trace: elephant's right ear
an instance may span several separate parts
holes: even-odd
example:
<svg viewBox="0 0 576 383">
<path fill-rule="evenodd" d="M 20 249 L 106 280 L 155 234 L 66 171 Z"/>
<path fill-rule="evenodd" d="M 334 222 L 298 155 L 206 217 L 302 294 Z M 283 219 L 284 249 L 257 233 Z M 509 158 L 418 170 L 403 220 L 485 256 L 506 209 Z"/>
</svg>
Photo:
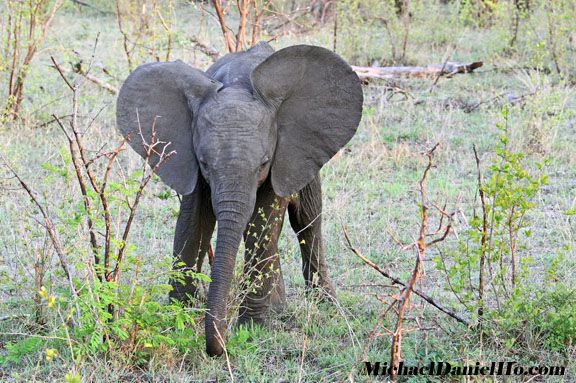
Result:
<svg viewBox="0 0 576 383">
<path fill-rule="evenodd" d="M 150 166 L 155 166 L 159 160 L 159 155 L 167 143 L 166 152 L 175 151 L 174 155 L 159 167 L 158 174 L 165 183 L 179 193 L 184 195 L 189 194 L 195 189 L 198 173 L 198 166 L 192 142 L 192 130 L 193 116 L 202 100 L 222 87 L 222 84 L 210 78 L 201 71 L 193 68 L 181 61 L 153 63 L 140 66 L 128 76 L 119 93 L 116 112 L 117 126 L 124 136 L 131 135 L 130 144 L 139 155 L 146 159 L 146 148 L 144 143 L 150 144 L 152 140 L 152 127 L 154 126 L 155 142 L 164 142 L 157 146 L 149 161 Z"/>
</svg>

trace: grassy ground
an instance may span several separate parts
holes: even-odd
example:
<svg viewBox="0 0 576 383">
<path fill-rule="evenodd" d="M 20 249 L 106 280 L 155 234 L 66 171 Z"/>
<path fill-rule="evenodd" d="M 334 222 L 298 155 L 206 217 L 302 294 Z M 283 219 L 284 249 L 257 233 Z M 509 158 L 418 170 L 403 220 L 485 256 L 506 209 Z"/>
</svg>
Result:
<svg viewBox="0 0 576 383">
<path fill-rule="evenodd" d="M 408 244 L 416 237 L 419 223 L 417 184 L 427 161 L 422 152 L 440 142 L 429 179 L 429 198 L 465 212 L 469 219 L 476 205 L 476 172 L 472 143 L 477 146 L 484 170 L 493 158 L 503 104 L 509 107 L 510 147 L 525 152 L 529 167 L 547 157 L 549 182 L 536 197 L 536 207 L 529 213 L 533 235 L 526 239 L 520 256 L 532 258 L 527 288 L 538 292 L 550 283 L 544 274 L 559 252 L 565 255 L 554 276 L 568 287 L 575 288 L 574 221 L 565 213 L 575 207 L 576 191 L 576 96 L 569 75 L 562 81 L 554 71 L 528 69 L 552 67 L 548 53 L 535 45 L 539 35 L 545 41 L 546 28 L 539 13 L 524 23 L 517 51 L 506 51 L 509 33 L 505 9 L 492 27 L 475 28 L 460 21 L 456 8 L 423 3 L 414 9 L 405 62 L 417 65 L 440 63 L 447 58 L 457 61 L 482 60 L 486 64 L 475 73 L 440 79 L 434 87 L 429 79 L 373 82 L 365 86 L 364 116 L 357 133 L 345 150 L 323 168 L 325 249 L 331 275 L 338 292 L 338 305 L 332 306 L 305 298 L 298 245 L 288 225 L 279 244 L 288 297 L 288 309 L 274 318 L 270 328 L 250 330 L 248 340 L 235 345 L 230 359 L 210 359 L 204 354 L 202 345 L 183 354 L 167 348 L 153 349 L 143 361 L 128 366 L 113 355 L 94 354 L 74 362 L 64 348 L 53 362 L 46 361 L 42 350 L 22 357 L 20 362 L 0 366 L 0 381 L 63 380 L 67 371 L 77 371 L 84 381 L 232 381 L 249 382 L 297 382 L 370 381 L 358 369 L 369 334 L 385 305 L 377 299 L 399 291 L 348 251 L 341 228 L 345 225 L 356 247 L 392 274 L 406 281 L 414 263 L 414 253 L 402 250 L 389 234 Z M 63 115 L 70 113 L 70 95 L 49 62 L 50 54 L 62 62 L 89 59 L 96 34 L 100 33 L 95 62 L 123 79 L 128 72 L 114 16 L 68 9 L 59 14 L 43 48 L 33 62 L 27 85 L 23 121 L 0 126 L 0 151 L 49 203 L 50 210 L 63 221 L 80 199 L 71 173 L 68 184 L 50 176 L 43 163 L 61 164 L 65 142 L 56 124 L 45 124 L 52 114 Z M 565 381 L 576 381 L 573 344 L 560 351 L 545 349 L 537 331 L 526 327 L 526 340 L 511 345 L 495 337 L 478 338 L 473 332 L 414 296 L 406 326 L 415 330 L 404 334 L 403 353 L 406 364 L 425 364 L 430 360 L 466 363 L 514 360 L 523 364 L 568 365 Z M 28 200 L 3 170 L 0 199 L 0 355 L 6 352 L 6 343 L 31 333 L 34 281 L 31 265 L 36 254 L 45 250 L 46 237 Z M 165 278 L 179 199 L 157 197 L 168 188 L 156 181 L 145 195 L 131 236 L 143 261 L 142 282 Z M 391 63 L 391 44 L 383 27 L 342 17 L 338 51 L 352 64 L 366 65 L 376 58 L 382 63 Z M 211 61 L 186 43 L 186 36 L 196 35 L 221 48 L 218 26 L 211 17 L 182 4 L 176 13 L 177 47 L 171 55 L 204 69 Z M 86 135 L 91 150 L 119 139 L 114 126 L 114 96 L 88 83 L 84 88 L 80 105 L 81 115 L 91 116 L 104 109 Z M 463 315 L 469 315 L 446 287 L 445 276 L 431 261 L 439 252 L 435 248 L 428 253 L 421 289 Z M 301 34 L 290 33 L 271 44 L 276 48 L 303 42 L 331 47 L 331 25 Z M 389 315 L 367 349 L 368 360 L 388 361 L 390 352 L 390 337 L 383 328 L 393 328 L 393 315 Z M 565 73 L 576 73 L 574 40 L 566 40 L 560 59 Z M 55 289 L 63 283 L 54 254 L 50 256 L 46 283 Z M 126 152 L 120 160 L 128 173 L 141 165 L 135 154 Z M 85 268 L 83 254 L 71 254 L 71 260 L 77 270 Z M 84 238 L 84 231 L 61 233 L 66 238 Z M 454 236 L 438 249 L 447 250 L 456 244 Z M 203 323 L 194 327 L 200 337 Z M 409 381 L 431 381 L 426 378 L 413 378 Z"/>
</svg>

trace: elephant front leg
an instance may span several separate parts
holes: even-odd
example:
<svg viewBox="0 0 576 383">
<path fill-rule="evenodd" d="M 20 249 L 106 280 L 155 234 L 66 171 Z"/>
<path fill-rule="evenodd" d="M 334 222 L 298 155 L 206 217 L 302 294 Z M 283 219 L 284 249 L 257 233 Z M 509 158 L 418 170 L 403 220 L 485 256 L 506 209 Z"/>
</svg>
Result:
<svg viewBox="0 0 576 383">
<path fill-rule="evenodd" d="M 215 218 L 210 203 L 210 190 L 203 180 L 199 179 L 196 189 L 192 194 L 182 197 L 179 215 L 176 226 L 173 249 L 174 257 L 174 271 L 183 271 L 190 270 L 194 272 L 201 272 L 202 263 L 209 248 L 211 239 L 215 224 Z M 169 296 L 183 302 L 189 302 L 189 297 L 199 298 L 199 282 L 196 278 L 186 275 L 183 282 L 171 279 L 170 284 L 174 287 Z M 184 262 L 184 266 L 178 265 Z"/>
<path fill-rule="evenodd" d="M 322 197 L 320 180 L 318 175 L 306 186 L 298 193 L 298 196 L 292 199 L 288 207 L 290 223 L 297 236 L 300 246 L 302 257 L 302 268 L 307 289 L 309 290 L 319 290 L 326 297 L 330 299 L 335 298 L 335 290 L 328 276 L 327 267 L 324 255 L 322 236 Z"/>
<path fill-rule="evenodd" d="M 244 295 L 239 314 L 239 325 L 252 321 L 259 323 L 265 323 L 271 310 L 277 312 L 283 310 L 286 304 L 285 287 L 280 265 L 277 243 L 282 228 L 285 211 L 288 203 L 287 199 L 276 196 L 269 184 L 265 184 L 259 191 L 255 211 L 247 229 L 244 234 L 245 244 L 244 282 L 242 291 Z"/>
</svg>

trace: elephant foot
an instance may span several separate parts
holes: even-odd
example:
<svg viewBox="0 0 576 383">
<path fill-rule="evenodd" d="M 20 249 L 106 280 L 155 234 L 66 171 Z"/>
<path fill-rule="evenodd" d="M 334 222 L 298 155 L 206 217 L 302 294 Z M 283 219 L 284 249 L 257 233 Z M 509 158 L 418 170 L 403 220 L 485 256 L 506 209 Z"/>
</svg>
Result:
<svg viewBox="0 0 576 383">
<path fill-rule="evenodd" d="M 309 298 L 315 299 L 321 302 L 325 302 L 333 304 L 337 303 L 336 302 L 336 293 L 334 288 L 330 282 L 325 282 L 320 285 L 312 286 L 308 286 L 306 289 L 306 293 Z"/>
<path fill-rule="evenodd" d="M 245 307 L 241 307 L 239 313 L 237 325 L 240 326 L 249 326 L 253 324 L 260 325 L 266 327 L 269 323 L 269 310 L 260 310 L 259 312 L 255 312 L 253 309 Z"/>
<path fill-rule="evenodd" d="M 287 305 L 285 291 L 285 287 L 283 279 L 278 279 L 276 284 L 270 293 L 269 301 L 270 309 L 273 313 L 280 313 L 284 311 Z"/>
<path fill-rule="evenodd" d="M 267 326 L 270 322 L 270 318 L 271 314 L 278 314 L 284 311 L 286 307 L 286 299 L 283 287 L 281 288 L 275 287 L 268 295 L 263 297 L 251 294 L 247 297 L 240 308 L 238 322 L 239 325 L 252 323 Z"/>
<path fill-rule="evenodd" d="M 206 297 L 198 286 L 199 281 L 191 278 L 185 278 L 184 284 L 179 281 L 170 280 L 170 284 L 172 287 L 172 289 L 169 293 L 169 298 L 174 299 L 188 306 L 194 306 L 200 303 L 206 303 Z"/>
</svg>

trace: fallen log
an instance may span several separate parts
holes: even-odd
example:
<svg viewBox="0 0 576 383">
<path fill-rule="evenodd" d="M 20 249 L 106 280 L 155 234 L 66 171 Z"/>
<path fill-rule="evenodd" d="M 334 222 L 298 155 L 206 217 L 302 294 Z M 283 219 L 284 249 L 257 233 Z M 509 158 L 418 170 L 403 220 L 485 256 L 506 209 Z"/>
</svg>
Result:
<svg viewBox="0 0 576 383">
<path fill-rule="evenodd" d="M 389 67 L 370 67 L 352 66 L 352 68 L 361 79 L 375 78 L 384 79 L 389 79 L 405 77 L 410 78 L 435 78 L 443 76 L 450 77 L 456 74 L 463 73 L 470 73 L 479 67 L 483 66 L 483 62 L 479 61 L 480 62 L 463 63 L 451 62 L 447 62 L 443 64 L 423 66 L 411 66 Z"/>
</svg>

